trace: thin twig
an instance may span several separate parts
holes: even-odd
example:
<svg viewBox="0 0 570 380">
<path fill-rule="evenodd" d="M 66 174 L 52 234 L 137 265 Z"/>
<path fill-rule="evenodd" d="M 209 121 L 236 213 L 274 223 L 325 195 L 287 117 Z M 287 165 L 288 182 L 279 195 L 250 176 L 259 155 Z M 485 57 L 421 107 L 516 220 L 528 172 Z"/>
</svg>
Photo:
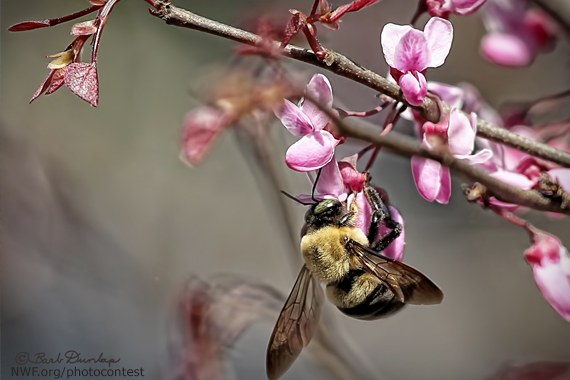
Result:
<svg viewBox="0 0 570 380">
<path fill-rule="evenodd" d="M 418 110 L 428 121 L 437 122 L 439 118 L 439 109 L 434 101 L 426 97 L 422 105 L 418 106 L 409 105 L 403 97 L 399 86 L 376 73 L 354 62 L 343 55 L 333 51 L 327 50 L 332 63 L 329 65 L 318 59 L 313 52 L 293 45 L 288 45 L 283 50 L 284 56 L 316 66 L 364 85 Z M 255 46 L 259 45 L 263 41 L 260 36 L 195 14 L 187 10 L 172 5 L 168 2 L 157 0 L 158 6 L 149 11 L 169 24 L 201 31 L 219 36 L 242 43 Z M 513 133 L 483 120 L 479 120 L 477 134 L 481 137 L 500 142 L 533 155 L 556 163 L 565 167 L 570 167 L 570 154 L 553 148 L 547 145 Z M 280 45 L 276 40 L 275 44 Z"/>
<path fill-rule="evenodd" d="M 58 25 L 81 17 L 94 12 L 98 10 L 103 6 L 99 5 L 95 5 L 90 7 L 76 12 L 62 17 L 50 19 L 43 20 L 40 22 L 44 25 L 41 27 L 50 27 Z M 23 29 L 19 28 L 23 24 L 27 24 L 27 22 L 23 22 L 25 23 L 20 23 L 12 26 L 7 29 L 10 31 L 16 32 L 18 31 L 31 30 L 27 28 Z"/>
</svg>

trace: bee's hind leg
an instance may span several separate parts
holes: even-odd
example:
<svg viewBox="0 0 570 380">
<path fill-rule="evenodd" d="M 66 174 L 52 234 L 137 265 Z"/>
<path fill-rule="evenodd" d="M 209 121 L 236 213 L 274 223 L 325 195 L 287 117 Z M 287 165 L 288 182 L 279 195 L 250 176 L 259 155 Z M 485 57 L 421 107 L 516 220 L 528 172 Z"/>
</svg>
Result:
<svg viewBox="0 0 570 380">
<path fill-rule="evenodd" d="M 373 210 L 371 221 L 368 233 L 368 239 L 370 243 L 370 247 L 375 251 L 380 252 L 390 245 L 402 232 L 402 225 L 392 218 L 390 210 L 383 201 L 379 193 L 372 186 L 366 186 L 364 190 L 368 201 Z M 383 223 L 392 230 L 386 235 L 382 237 L 377 241 L 377 237 L 381 223 Z"/>
</svg>

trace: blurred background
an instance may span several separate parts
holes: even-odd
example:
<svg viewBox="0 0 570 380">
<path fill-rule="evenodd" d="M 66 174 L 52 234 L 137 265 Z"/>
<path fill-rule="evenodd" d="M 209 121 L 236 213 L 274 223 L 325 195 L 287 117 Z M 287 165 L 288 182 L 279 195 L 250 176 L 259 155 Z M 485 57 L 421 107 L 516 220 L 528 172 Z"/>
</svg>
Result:
<svg viewBox="0 0 570 380">
<path fill-rule="evenodd" d="M 213 36 L 170 26 L 148 15 L 144 1 L 122 1 L 113 11 L 102 38 L 99 67 L 101 97 L 98 109 L 92 108 L 65 89 L 29 104 L 28 100 L 48 73 L 46 56 L 62 50 L 69 44 L 71 23 L 24 33 L 7 33 L 7 27 L 17 22 L 60 16 L 81 9 L 88 1 L 3 0 L 1 4 L 0 103 L 1 317 L 2 378 L 16 378 L 11 371 L 17 352 L 52 354 L 74 349 L 91 356 L 120 357 L 122 367 L 144 368 L 146 378 L 169 378 L 176 363 L 176 303 L 188 280 L 197 276 L 207 282 L 213 274 L 229 274 L 272 286 L 285 295 L 290 291 L 297 273 L 281 214 L 267 195 L 268 186 L 259 186 L 258 172 L 231 132 L 224 134 L 202 166 L 189 169 L 179 158 L 181 122 L 186 112 L 200 104 L 199 80 L 227 62 L 236 44 Z M 436 307 L 410 307 L 390 319 L 372 322 L 355 321 L 326 306 L 338 329 L 353 342 L 354 354 L 370 365 L 377 379 L 486 379 L 502 368 L 538 361 L 570 362 L 570 328 L 541 297 L 522 254 L 529 244 L 525 233 L 464 200 L 457 180 L 449 206 L 426 203 L 415 191 L 408 160 L 383 154 L 373 173 L 376 184 L 385 187 L 406 220 L 406 260 L 434 279 L 445 292 L 444 304 Z M 455 83 L 462 81 L 474 82 L 493 106 L 507 100 L 525 100 L 565 90 L 570 82 L 570 52 L 566 41 L 560 41 L 554 52 L 540 56 L 530 68 L 510 70 L 491 65 L 479 57 L 478 48 L 483 29 L 479 16 L 454 19 L 455 39 L 445 67 L 430 71 L 427 79 Z M 381 4 L 345 18 L 339 31 L 333 34 L 321 28 L 323 44 L 382 74 L 387 70 L 379 45 L 380 30 L 386 22 L 407 23 L 416 7 L 415 1 L 384 0 Z M 247 330 L 227 353 L 227 376 L 240 379 L 264 379 L 265 348 L 278 313 L 277 308 Z M 286 16 L 289 7 L 309 11 L 311 1 L 178 1 L 174 4 L 234 26 L 265 10 Z M 375 105 L 375 92 L 330 74 L 335 98 L 349 109 L 366 110 Z M 312 379 L 332 377 L 304 353 L 284 379 Z M 570 247 L 569 222 L 533 213 L 527 215 L 534 224 L 560 237 Z M 296 194 L 311 191 L 304 176 L 286 170 L 287 191 Z M 276 124 L 273 132 L 280 146 L 275 155 L 280 163 L 291 138 Z M 301 229 L 304 207 L 292 205 L 297 230 Z M 311 67 L 297 66 L 308 77 L 316 71 Z"/>
</svg>

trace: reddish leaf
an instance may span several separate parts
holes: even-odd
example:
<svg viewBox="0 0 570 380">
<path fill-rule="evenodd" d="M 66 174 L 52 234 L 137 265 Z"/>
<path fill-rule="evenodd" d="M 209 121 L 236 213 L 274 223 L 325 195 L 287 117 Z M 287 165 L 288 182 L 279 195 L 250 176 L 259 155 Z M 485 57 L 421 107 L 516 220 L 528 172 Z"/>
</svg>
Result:
<svg viewBox="0 0 570 380">
<path fill-rule="evenodd" d="M 12 25 L 7 29 L 12 32 L 17 32 L 30 30 L 47 27 L 51 26 L 50 20 L 45 20 L 41 21 L 27 21 Z"/>
<path fill-rule="evenodd" d="M 343 5 L 337 8 L 331 13 L 329 17 L 327 17 L 327 22 L 333 23 L 337 21 L 345 14 L 349 12 L 354 12 L 373 5 L 380 0 L 356 0 L 348 4 Z"/>
<path fill-rule="evenodd" d="M 46 95 L 47 95 L 51 94 L 57 90 L 64 84 L 64 80 L 65 74 L 67 68 L 66 67 L 61 69 L 55 70 L 55 71 L 50 84 L 48 88 L 46 89 L 45 94 Z"/>
<path fill-rule="evenodd" d="M 282 47 L 286 46 L 291 40 L 307 23 L 306 18 L 301 12 L 295 11 L 293 15 L 286 26 L 283 39 L 281 43 Z"/>
<path fill-rule="evenodd" d="M 63 67 L 65 68 L 51 70 L 50 72 L 40 87 L 35 92 L 30 100 L 30 104 L 42 94 L 48 95 L 54 92 L 60 88 L 64 83 L 64 77 L 67 67 Z"/>
<path fill-rule="evenodd" d="M 64 77 L 65 85 L 74 93 L 82 99 L 96 107 L 98 105 L 99 91 L 98 82 L 97 67 L 95 63 L 73 63 L 68 65 Z"/>
<path fill-rule="evenodd" d="M 94 5 L 85 9 L 59 18 L 47 19 L 39 21 L 27 21 L 16 24 L 9 27 L 8 30 L 14 32 L 25 31 L 40 28 L 54 26 L 68 21 L 73 20 L 93 12 L 101 8 L 101 5 Z"/>
<path fill-rule="evenodd" d="M 32 102 L 45 92 L 48 87 L 50 87 L 51 82 L 54 75 L 57 70 L 51 70 L 50 72 L 44 81 L 40 86 L 35 92 L 29 102 L 31 103 Z"/>
<path fill-rule="evenodd" d="M 78 36 L 82 36 L 94 34 L 97 30 L 97 27 L 95 21 L 97 20 L 91 20 L 79 23 L 73 25 L 71 32 L 72 35 Z"/>
</svg>

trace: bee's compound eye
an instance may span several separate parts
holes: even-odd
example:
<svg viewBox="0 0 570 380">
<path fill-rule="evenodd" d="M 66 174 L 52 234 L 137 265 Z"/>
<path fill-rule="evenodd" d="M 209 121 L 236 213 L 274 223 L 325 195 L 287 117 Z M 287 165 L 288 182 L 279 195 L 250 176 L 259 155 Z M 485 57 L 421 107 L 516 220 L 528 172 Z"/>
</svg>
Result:
<svg viewBox="0 0 570 380">
<path fill-rule="evenodd" d="M 335 199 L 327 199 L 322 201 L 315 206 L 314 213 L 316 215 L 324 214 L 329 213 L 340 205 L 339 201 Z"/>
</svg>

